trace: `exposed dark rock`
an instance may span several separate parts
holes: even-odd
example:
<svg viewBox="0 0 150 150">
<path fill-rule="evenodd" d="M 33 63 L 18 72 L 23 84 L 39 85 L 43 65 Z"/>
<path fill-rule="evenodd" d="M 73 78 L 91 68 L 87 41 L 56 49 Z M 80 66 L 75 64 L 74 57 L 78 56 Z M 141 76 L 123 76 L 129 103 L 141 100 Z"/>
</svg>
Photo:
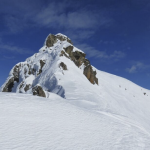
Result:
<svg viewBox="0 0 150 150">
<path fill-rule="evenodd" d="M 16 65 L 13 70 L 14 81 L 19 82 L 19 70 L 21 66 L 20 64 L 18 65 Z"/>
<path fill-rule="evenodd" d="M 84 65 L 87 66 L 91 63 L 90 62 L 89 60 L 85 58 L 84 61 Z"/>
<path fill-rule="evenodd" d="M 31 67 L 28 63 L 27 65 L 29 69 L 28 74 L 31 75 L 31 74 L 35 75 L 36 71 L 36 69 L 35 68 L 31 68 Z"/>
<path fill-rule="evenodd" d="M 72 44 L 71 40 L 67 37 L 65 37 L 62 35 L 63 36 L 59 35 L 56 35 L 56 36 L 52 34 L 51 34 L 47 37 L 46 44 L 47 47 L 52 47 L 57 41 L 58 38 L 60 41 L 63 41 L 68 40 L 66 41 L 70 43 L 71 44 Z"/>
<path fill-rule="evenodd" d="M 69 45 L 71 46 L 69 46 L 66 48 L 64 48 L 65 51 L 69 56 L 72 61 L 74 61 L 75 65 L 76 64 L 79 68 L 85 60 L 86 63 L 85 58 L 86 55 L 84 53 L 77 51 L 73 52 L 73 46 Z"/>
<path fill-rule="evenodd" d="M 21 82 L 19 89 L 20 89 L 24 86 L 24 82 L 25 81 Z"/>
<path fill-rule="evenodd" d="M 98 78 L 96 78 L 96 71 L 93 71 L 92 67 L 93 66 L 89 65 L 85 67 L 84 70 L 84 74 L 87 78 L 92 84 L 96 84 L 94 83 L 98 84 Z"/>
<path fill-rule="evenodd" d="M 41 70 L 45 64 L 46 63 L 42 60 L 40 60 Z"/>
<path fill-rule="evenodd" d="M 79 68 L 84 62 L 85 58 L 85 54 L 81 52 L 77 51 L 76 51 L 72 53 L 73 57 L 72 59 Z M 75 59 L 74 60 L 74 58 L 75 58 Z"/>
<path fill-rule="evenodd" d="M 42 69 L 45 64 L 46 63 L 42 60 L 40 60 L 40 67 L 41 65 L 38 75 L 42 73 Z"/>
<path fill-rule="evenodd" d="M 73 46 L 69 45 L 71 46 L 69 46 L 66 48 L 64 48 L 65 52 L 69 54 L 70 57 L 71 55 L 73 50 Z"/>
<path fill-rule="evenodd" d="M 27 64 L 29 70 L 28 72 L 29 76 L 32 72 L 31 71 L 30 65 L 28 64 Z"/>
<path fill-rule="evenodd" d="M 24 74 L 26 75 L 27 71 L 26 67 L 24 70 Z"/>
<path fill-rule="evenodd" d="M 9 80 L 6 84 L 2 91 L 3 92 L 11 92 L 14 85 L 14 78 L 13 77 L 10 79 Z"/>
<path fill-rule="evenodd" d="M 29 90 L 31 86 L 32 85 L 28 84 L 25 85 L 24 81 L 20 83 L 19 92 L 22 93 L 22 90 L 21 90 L 23 87 L 25 92 Z"/>
<path fill-rule="evenodd" d="M 67 70 L 67 67 L 62 61 L 59 65 L 60 68 L 61 66 L 63 70 Z"/>
<path fill-rule="evenodd" d="M 24 92 L 28 91 L 31 86 L 30 84 L 27 84 L 24 89 L 26 91 Z"/>
<path fill-rule="evenodd" d="M 28 74 L 31 75 L 31 71 L 30 68 Z"/>
<path fill-rule="evenodd" d="M 32 73 L 31 69 L 30 68 L 28 74 L 31 75 Z"/>
<path fill-rule="evenodd" d="M 62 36 L 60 35 L 55 36 L 58 38 L 56 39 L 60 39 L 58 40 L 63 41 L 67 40 L 67 42 L 70 42 L 68 43 L 73 44 L 71 40 L 67 37 Z"/>
<path fill-rule="evenodd" d="M 13 70 L 13 74 L 12 72 L 13 77 L 9 79 L 9 80 L 6 84 L 2 91 L 3 92 L 11 92 L 14 85 L 14 81 L 16 81 L 18 84 L 19 80 L 19 71 L 21 64 L 17 65 L 16 65 Z"/>
<path fill-rule="evenodd" d="M 84 58 L 85 60 L 85 55 L 86 57 L 85 53 L 79 52 L 80 51 L 75 51 L 74 53 L 73 51 L 73 56 L 77 59 L 75 60 L 79 60 L 79 58 Z"/>
<path fill-rule="evenodd" d="M 85 66 L 84 73 L 85 77 L 86 76 L 88 80 L 90 80 L 92 69 L 90 65 L 86 67 Z"/>
<path fill-rule="evenodd" d="M 47 37 L 46 44 L 47 47 L 52 47 L 57 41 L 57 37 L 55 35 L 51 34 Z"/>
<path fill-rule="evenodd" d="M 63 50 L 62 49 L 60 56 L 65 56 L 65 57 L 69 58 Z"/>
<path fill-rule="evenodd" d="M 36 86 L 32 88 L 33 95 L 41 96 L 42 97 L 46 97 L 45 93 L 42 88 L 41 86 Z"/>
<path fill-rule="evenodd" d="M 79 51 L 77 51 L 73 52 L 73 46 L 69 45 L 71 46 L 69 46 L 65 48 L 64 47 L 65 53 L 64 51 L 61 52 L 61 56 L 64 56 L 62 55 L 66 56 L 65 51 L 69 56 L 69 58 L 75 63 L 77 67 L 80 67 L 83 63 L 86 67 L 84 69 L 84 74 L 87 78 L 92 84 L 96 84 L 94 83 L 98 84 L 98 78 L 96 78 L 96 71 L 93 71 L 91 64 L 90 66 L 90 62 L 89 60 L 85 58 L 86 54 Z"/>
<path fill-rule="evenodd" d="M 37 70 L 33 68 L 32 70 L 32 74 L 35 75 L 36 71 Z"/>
</svg>

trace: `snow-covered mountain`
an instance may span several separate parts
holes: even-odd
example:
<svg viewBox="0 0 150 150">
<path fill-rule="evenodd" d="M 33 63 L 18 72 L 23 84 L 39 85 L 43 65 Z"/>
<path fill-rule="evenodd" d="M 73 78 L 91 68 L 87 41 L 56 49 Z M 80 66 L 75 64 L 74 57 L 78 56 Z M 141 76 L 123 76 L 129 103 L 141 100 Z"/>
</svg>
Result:
<svg viewBox="0 0 150 150">
<path fill-rule="evenodd" d="M 150 91 L 143 88 L 125 79 L 99 70 L 92 66 L 83 51 L 75 47 L 69 38 L 62 34 L 52 35 L 51 33 L 46 39 L 43 46 L 39 51 L 24 62 L 19 63 L 13 67 L 6 81 L 1 88 L 1 92 L 14 92 L 12 93 L 0 93 L 0 119 L 2 120 L 2 124 L 0 124 L 0 136 L 5 134 L 6 136 L 0 137 L 0 146 L 3 149 L 15 149 L 16 146 L 19 149 L 93 149 L 136 150 L 150 150 Z"/>
<path fill-rule="evenodd" d="M 89 61 L 85 57 L 85 53 L 73 46 L 73 45 L 70 39 L 64 35 L 60 34 L 54 35 L 50 34 L 46 39 L 43 47 L 38 51 L 40 52 L 35 54 L 29 58 L 27 58 L 25 62 L 22 62 L 15 65 L 10 72 L 9 76 L 7 80 L 1 88 L 2 93 L 3 92 L 29 93 L 34 95 L 38 95 L 44 97 L 49 97 L 49 92 L 52 92 L 64 97 L 68 98 L 68 86 L 69 84 L 73 85 L 76 80 L 74 80 L 77 76 L 77 82 L 81 82 L 82 79 L 84 83 L 87 82 L 87 78 L 92 84 L 98 84 L 98 80 L 96 76 L 96 69 L 92 68 Z M 70 91 L 73 92 L 75 91 Z"/>
</svg>

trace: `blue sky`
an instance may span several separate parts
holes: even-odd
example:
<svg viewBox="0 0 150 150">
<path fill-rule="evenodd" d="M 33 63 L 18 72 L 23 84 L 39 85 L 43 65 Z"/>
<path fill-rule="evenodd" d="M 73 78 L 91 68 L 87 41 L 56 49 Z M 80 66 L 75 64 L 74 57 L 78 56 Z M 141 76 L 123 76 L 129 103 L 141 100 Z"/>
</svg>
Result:
<svg viewBox="0 0 150 150">
<path fill-rule="evenodd" d="M 130 80 L 143 87 L 150 89 L 150 16 L 150 4 L 149 0 L 94 0 L 96 1 L 88 0 L 57 0 L 53 1 L 45 0 L 0 0 L 0 51 L 1 55 L 0 60 L 0 85 L 2 85 L 6 79 L 11 68 L 17 63 L 23 61 L 28 57 L 37 52 L 42 46 L 46 37 L 50 33 L 54 34 L 61 33 L 65 34 L 71 39 L 75 46 L 83 50 L 87 55 L 87 57 L 94 66 L 100 70 L 121 76 Z"/>
</svg>

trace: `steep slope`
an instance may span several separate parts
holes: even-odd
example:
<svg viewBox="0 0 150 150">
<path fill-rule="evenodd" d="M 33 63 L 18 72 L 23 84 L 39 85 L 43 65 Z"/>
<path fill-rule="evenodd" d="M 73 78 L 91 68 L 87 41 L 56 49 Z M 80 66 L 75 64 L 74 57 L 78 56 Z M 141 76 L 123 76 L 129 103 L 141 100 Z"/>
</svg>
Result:
<svg viewBox="0 0 150 150">
<path fill-rule="evenodd" d="M 80 50 L 73 46 L 71 40 L 67 37 L 64 35 L 60 34 L 54 35 L 51 34 L 46 38 L 44 46 L 38 51 L 40 52 L 35 54 L 29 58 L 24 62 L 19 63 L 13 67 L 6 82 L 5 82 L 1 88 L 2 93 L 3 92 L 8 92 L 27 93 L 31 93 L 34 95 L 36 95 L 44 97 L 49 97 L 49 92 L 53 92 L 61 96 L 61 97 L 65 97 L 65 90 L 61 81 L 58 81 L 68 72 L 72 73 L 71 72 L 68 67 L 69 67 L 73 68 L 74 76 L 76 76 L 75 69 L 79 72 L 78 76 L 82 75 L 85 81 L 86 78 L 93 84 L 98 84 L 98 80 L 96 77 L 96 71 L 93 71 L 92 66 L 91 66 L 89 61 L 85 58 L 85 56 L 84 52 Z M 66 80 L 70 80 L 69 78 Z"/>
</svg>

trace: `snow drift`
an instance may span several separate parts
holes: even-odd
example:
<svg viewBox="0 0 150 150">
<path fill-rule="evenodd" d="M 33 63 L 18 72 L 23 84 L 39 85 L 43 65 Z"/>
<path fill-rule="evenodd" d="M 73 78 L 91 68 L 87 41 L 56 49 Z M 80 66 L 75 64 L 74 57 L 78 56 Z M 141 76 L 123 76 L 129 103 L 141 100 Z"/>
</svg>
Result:
<svg viewBox="0 0 150 150">
<path fill-rule="evenodd" d="M 81 150 L 85 149 L 90 150 L 97 150 L 101 149 L 112 150 L 150 150 L 150 138 L 149 134 L 144 128 L 140 126 L 132 120 L 129 121 L 128 118 L 120 115 L 111 114 L 107 112 L 100 112 L 88 110 L 80 107 L 75 106 L 55 94 L 51 93 L 50 99 L 42 98 L 36 96 L 32 96 L 27 94 L 22 94 L 0 93 L 0 121 L 1 119 L 0 128 L 0 148 L 3 150 L 7 149 L 8 150 L 41 150 L 45 149 L 62 150 Z"/>
</svg>

